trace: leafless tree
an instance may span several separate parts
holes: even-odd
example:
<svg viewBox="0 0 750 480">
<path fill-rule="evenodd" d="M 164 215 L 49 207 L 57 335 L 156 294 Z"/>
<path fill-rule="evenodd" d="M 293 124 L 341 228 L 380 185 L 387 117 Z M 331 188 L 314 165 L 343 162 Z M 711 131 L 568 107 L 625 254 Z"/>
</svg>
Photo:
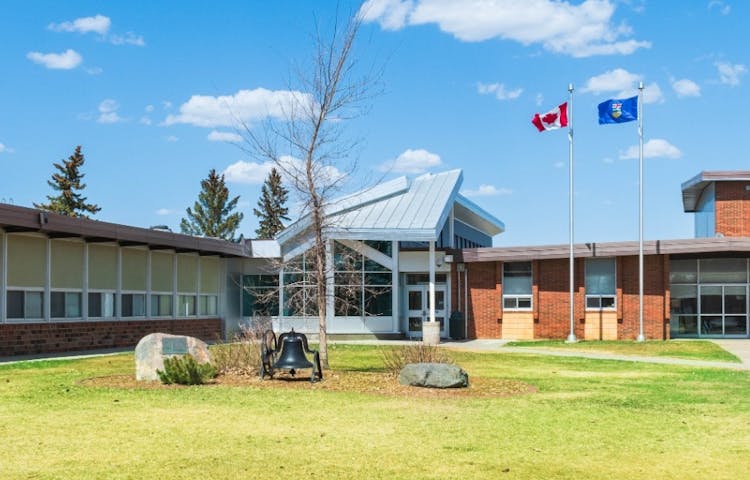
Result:
<svg viewBox="0 0 750 480">
<path fill-rule="evenodd" d="M 358 142 L 345 131 L 349 121 L 365 113 L 379 83 L 380 73 L 375 67 L 362 72 L 354 52 L 355 42 L 362 22 L 358 11 L 342 22 L 338 14 L 325 34 L 317 24 L 313 40 L 314 54 L 308 67 L 296 68 L 296 88 L 289 88 L 294 94 L 290 104 L 284 106 L 283 120 L 270 118 L 258 130 L 244 123 L 240 128 L 246 141 L 248 151 L 257 158 L 275 163 L 302 207 L 300 217 L 306 221 L 303 233 L 312 239 L 312 246 L 305 254 L 305 274 L 301 280 L 302 309 L 308 311 L 308 305 L 313 301 L 319 321 L 319 340 L 320 358 L 324 368 L 328 367 L 326 320 L 327 309 L 326 278 L 333 271 L 326 254 L 327 233 L 334 225 L 327 211 L 334 194 L 340 191 L 355 169 L 356 163 L 352 157 Z M 295 265 L 284 265 L 285 271 L 294 271 Z"/>
</svg>

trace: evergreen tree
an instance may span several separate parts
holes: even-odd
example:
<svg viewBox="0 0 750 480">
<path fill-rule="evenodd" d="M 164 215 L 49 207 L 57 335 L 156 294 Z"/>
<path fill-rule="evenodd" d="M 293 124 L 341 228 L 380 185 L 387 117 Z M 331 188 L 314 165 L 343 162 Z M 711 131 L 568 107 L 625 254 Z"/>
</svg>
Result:
<svg viewBox="0 0 750 480">
<path fill-rule="evenodd" d="M 214 169 L 211 169 L 207 178 L 201 181 L 202 190 L 192 209 L 188 207 L 186 210 L 187 218 L 183 218 L 180 225 L 181 231 L 186 234 L 221 238 L 227 240 L 233 240 L 240 223 L 243 218 L 243 214 L 239 212 L 231 213 L 236 207 L 239 197 L 238 195 L 229 201 L 229 193 L 223 174 L 219 176 Z"/>
<path fill-rule="evenodd" d="M 81 182 L 84 175 L 79 170 L 86 161 L 79 145 L 71 156 L 61 164 L 53 163 L 58 172 L 52 174 L 52 180 L 47 181 L 48 185 L 60 193 L 56 196 L 48 195 L 49 203 L 43 204 L 34 203 L 35 208 L 73 217 L 81 217 L 88 218 L 87 213 L 95 214 L 102 209 L 94 204 L 86 203 L 87 198 L 80 193 L 87 185 Z"/>
<path fill-rule="evenodd" d="M 258 207 L 253 209 L 253 213 L 260 219 L 258 227 L 255 232 L 259 239 L 273 239 L 277 233 L 285 228 L 281 220 L 288 221 L 290 220 L 287 215 L 289 209 L 284 206 L 288 197 L 288 191 L 282 184 L 281 177 L 276 168 L 272 169 L 263 185 L 261 196 L 257 203 Z"/>
</svg>

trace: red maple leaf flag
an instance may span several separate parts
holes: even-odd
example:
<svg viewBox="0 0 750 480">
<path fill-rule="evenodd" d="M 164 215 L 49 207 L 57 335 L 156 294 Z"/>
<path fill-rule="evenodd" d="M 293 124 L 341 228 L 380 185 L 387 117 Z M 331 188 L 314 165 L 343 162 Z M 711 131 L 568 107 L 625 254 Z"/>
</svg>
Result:
<svg viewBox="0 0 750 480">
<path fill-rule="evenodd" d="M 533 116 L 531 123 L 541 132 L 547 130 L 559 129 L 568 125 L 567 112 L 567 101 L 549 112 L 541 114 L 538 113 Z"/>
</svg>

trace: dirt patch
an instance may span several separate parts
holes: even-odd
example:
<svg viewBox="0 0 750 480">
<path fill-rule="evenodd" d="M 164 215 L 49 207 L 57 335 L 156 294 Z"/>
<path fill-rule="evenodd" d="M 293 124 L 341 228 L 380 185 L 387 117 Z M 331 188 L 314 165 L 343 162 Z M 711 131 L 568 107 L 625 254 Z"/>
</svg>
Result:
<svg viewBox="0 0 750 480">
<path fill-rule="evenodd" d="M 288 389 L 351 392 L 355 392 L 399 397 L 440 398 L 494 398 L 533 393 L 537 391 L 536 387 L 519 381 L 476 377 L 470 377 L 470 385 L 466 388 L 436 389 L 405 386 L 399 385 L 396 377 L 390 374 L 346 371 L 324 371 L 323 381 L 310 384 L 309 377 L 291 377 L 287 375 L 279 375 L 272 380 L 267 379 L 262 381 L 256 376 L 240 375 L 221 375 L 205 386 L 209 388 L 220 386 L 266 389 Z M 195 388 L 176 385 L 163 385 L 159 382 L 137 382 L 133 375 L 113 375 L 85 379 L 78 383 L 84 386 L 111 388 L 136 389 L 168 389 Z"/>
</svg>

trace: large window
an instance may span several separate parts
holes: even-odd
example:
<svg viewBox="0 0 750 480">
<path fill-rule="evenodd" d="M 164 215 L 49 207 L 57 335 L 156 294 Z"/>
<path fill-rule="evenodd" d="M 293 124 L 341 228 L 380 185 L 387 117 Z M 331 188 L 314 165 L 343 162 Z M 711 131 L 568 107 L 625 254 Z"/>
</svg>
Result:
<svg viewBox="0 0 750 480">
<path fill-rule="evenodd" d="M 81 292 L 71 292 L 53 291 L 50 295 L 50 302 L 51 310 L 50 314 L 52 318 L 79 318 L 82 316 L 81 307 Z"/>
<path fill-rule="evenodd" d="M 7 290 L 7 319 L 39 319 L 43 318 L 43 291 L 16 290 Z"/>
<path fill-rule="evenodd" d="M 279 312 L 279 278 L 278 274 L 258 274 L 256 275 L 244 275 L 243 280 L 242 305 L 242 315 L 250 317 L 255 316 L 276 316 Z"/>
<path fill-rule="evenodd" d="M 122 317 L 145 317 L 146 313 L 146 297 L 145 293 L 124 293 L 121 295 L 122 305 L 121 313 Z"/>
<path fill-rule="evenodd" d="M 334 276 L 335 290 L 335 315 L 340 316 L 392 316 L 392 274 L 390 269 L 354 250 L 338 242 L 334 242 L 334 258 L 335 272 Z M 387 255 L 391 252 L 391 242 L 363 242 L 367 245 Z"/>
<path fill-rule="evenodd" d="M 503 308 L 510 310 L 530 310 L 532 307 L 532 267 L 531 262 L 509 262 L 503 264 Z"/>
<path fill-rule="evenodd" d="M 616 271 L 614 258 L 598 258 L 596 259 L 587 259 L 585 265 L 586 309 L 614 309 L 616 305 Z"/>
<path fill-rule="evenodd" d="M 101 291 L 91 292 L 88 293 L 88 318 L 115 318 L 115 300 L 116 296 L 114 291 Z"/>
</svg>

